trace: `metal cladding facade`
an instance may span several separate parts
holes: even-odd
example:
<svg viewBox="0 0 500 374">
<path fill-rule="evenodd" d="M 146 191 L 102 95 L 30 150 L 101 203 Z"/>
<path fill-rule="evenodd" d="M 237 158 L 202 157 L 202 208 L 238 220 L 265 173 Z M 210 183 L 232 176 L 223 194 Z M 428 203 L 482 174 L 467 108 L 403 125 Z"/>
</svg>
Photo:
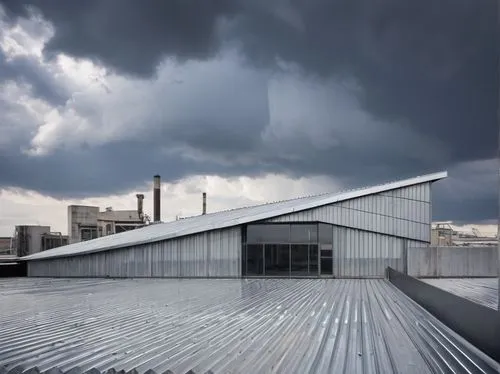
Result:
<svg viewBox="0 0 500 374">
<path fill-rule="evenodd" d="M 241 230 L 238 226 L 228 229 L 211 231 L 185 237 L 119 249 L 77 256 L 73 256 L 28 262 L 28 276 L 77 277 L 198 277 L 212 277 L 233 278 L 241 276 Z"/>
<path fill-rule="evenodd" d="M 201 215 L 172 222 L 150 225 L 144 228 L 55 249 L 27 257 L 29 276 L 76 277 L 242 277 L 242 250 L 245 245 L 245 226 L 252 223 L 309 222 L 331 224 L 334 276 L 349 278 L 383 277 L 386 266 L 405 272 L 407 264 L 407 247 L 425 247 L 430 243 L 431 221 L 431 183 L 446 177 L 444 172 L 367 188 L 332 194 L 326 194 Z"/>
<path fill-rule="evenodd" d="M 407 262 L 407 247 L 424 247 L 430 242 L 431 222 L 431 198 L 430 182 L 395 190 L 307 210 L 270 219 L 269 222 L 292 222 L 315 221 L 333 224 L 333 246 L 335 274 L 339 277 L 383 277 L 385 269 L 389 266 L 400 271 L 405 271 Z"/>
</svg>

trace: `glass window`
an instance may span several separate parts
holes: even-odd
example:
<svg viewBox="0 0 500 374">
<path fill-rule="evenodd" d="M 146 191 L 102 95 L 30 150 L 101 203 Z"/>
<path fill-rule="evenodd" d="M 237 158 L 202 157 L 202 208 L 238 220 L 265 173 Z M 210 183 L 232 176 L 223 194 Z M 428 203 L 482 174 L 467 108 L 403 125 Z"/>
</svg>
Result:
<svg viewBox="0 0 500 374">
<path fill-rule="evenodd" d="M 305 244 L 291 244 L 291 274 L 298 276 L 305 276 L 309 275 L 309 245 Z"/>
<path fill-rule="evenodd" d="M 330 249 L 323 249 L 322 247 L 321 252 L 321 256 L 324 257 L 332 257 L 332 250 Z"/>
<path fill-rule="evenodd" d="M 291 230 L 290 243 L 301 243 L 305 244 L 310 243 L 317 243 L 317 224 L 291 224 Z"/>
<path fill-rule="evenodd" d="M 244 244 L 242 252 L 242 275 L 275 276 L 318 276 L 322 267 L 322 274 L 331 274 L 333 261 L 332 242 L 333 229 L 331 225 L 321 224 L 311 223 L 306 223 L 250 224 L 243 228 L 243 238 Z M 321 236 L 322 241 L 318 242 Z"/>
<path fill-rule="evenodd" d="M 321 260 L 321 274 L 324 275 L 332 275 L 333 273 L 333 259 L 330 257 L 322 257 Z"/>
<path fill-rule="evenodd" d="M 289 276 L 290 272 L 290 251 L 289 244 L 265 244 L 265 276 Z"/>
<path fill-rule="evenodd" d="M 313 245 L 309 245 L 309 271 L 310 275 L 314 276 L 318 276 L 319 267 L 318 264 L 318 245 L 314 244 Z"/>
<path fill-rule="evenodd" d="M 263 245 L 259 244 L 250 244 L 246 246 L 247 257 L 246 266 L 247 275 L 264 275 L 263 252 Z"/>
<path fill-rule="evenodd" d="M 241 270 L 242 276 L 248 275 L 247 274 L 247 246 L 248 245 L 244 244 L 242 246 L 241 266 Z"/>
<path fill-rule="evenodd" d="M 333 226 L 328 224 L 320 223 L 319 226 L 319 242 L 322 243 L 327 244 L 331 244 L 333 241 Z"/>
<path fill-rule="evenodd" d="M 81 240 L 84 241 L 91 240 L 97 238 L 97 228 L 84 228 L 82 229 L 81 230 Z"/>
<path fill-rule="evenodd" d="M 290 224 L 256 224 L 254 225 L 247 225 L 247 233 L 246 237 L 247 243 L 289 243 L 289 238 Z"/>
</svg>

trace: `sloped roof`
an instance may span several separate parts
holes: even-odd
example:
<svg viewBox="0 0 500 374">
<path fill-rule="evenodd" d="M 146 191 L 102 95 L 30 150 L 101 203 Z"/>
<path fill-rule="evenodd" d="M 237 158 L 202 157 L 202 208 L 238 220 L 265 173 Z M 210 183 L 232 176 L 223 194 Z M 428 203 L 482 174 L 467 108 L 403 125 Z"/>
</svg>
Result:
<svg viewBox="0 0 500 374">
<path fill-rule="evenodd" d="M 0 280 L 0 315 L 4 323 L 0 339 L 0 374 L 60 374 L 247 373 L 406 373 L 419 374 L 442 373 L 498 373 L 500 365 L 474 347 L 387 281 L 379 279 L 255 279 L 246 281 L 213 279 L 186 279 L 181 282 L 169 279 L 136 279 L 132 280 L 19 278 Z"/>
<path fill-rule="evenodd" d="M 56 248 L 24 257 L 25 260 L 30 260 L 79 255 L 153 242 L 190 235 L 206 231 L 230 227 L 271 218 L 330 204 L 418 184 L 436 181 L 447 177 L 447 172 L 445 171 L 379 185 L 340 192 L 323 194 L 236 209 L 207 214 L 165 223 L 151 225 L 138 229 Z"/>
</svg>

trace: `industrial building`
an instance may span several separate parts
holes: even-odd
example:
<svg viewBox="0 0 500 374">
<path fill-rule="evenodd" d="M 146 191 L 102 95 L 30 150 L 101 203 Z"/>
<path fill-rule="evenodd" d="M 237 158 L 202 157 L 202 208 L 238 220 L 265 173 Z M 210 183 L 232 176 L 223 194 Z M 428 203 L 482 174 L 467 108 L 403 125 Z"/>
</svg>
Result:
<svg viewBox="0 0 500 374">
<path fill-rule="evenodd" d="M 422 281 L 403 273 L 447 274 L 494 267 L 491 248 L 431 247 L 431 184 L 447 176 L 443 172 L 351 191 L 307 197 L 221 212 L 206 214 L 206 194 L 201 215 L 165 223 L 160 222 L 160 193 L 155 193 L 154 224 L 140 228 L 69 245 L 24 257 L 31 278 L 0 280 L 0 319 L 5 325 L 0 341 L 8 349 L 0 350 L 0 374 L 57 373 L 217 373 L 221 372 L 374 373 L 500 373 L 499 318 L 494 306 L 494 279 L 480 281 L 483 288 L 466 291 L 472 280 L 459 283 L 428 279 Z M 232 279 L 92 279 L 88 277 L 228 277 Z M 455 260 L 467 257 L 467 267 L 457 267 Z M 385 269 L 385 279 L 323 279 L 328 278 L 382 278 Z M 159 190 L 159 181 L 155 176 L 154 188 Z M 242 277 L 268 278 L 238 280 Z M 296 277 L 321 279 L 280 279 Z M 60 279 L 56 277 L 80 277 L 73 279 Z"/>
<path fill-rule="evenodd" d="M 489 236 L 483 234 L 477 229 L 473 227 L 471 233 L 457 231 L 447 222 L 442 223 L 437 223 L 433 224 L 431 234 L 431 245 L 436 246 L 453 246 L 482 247 L 489 246 L 494 247 L 498 246 L 498 238 L 495 236 L 490 234 Z"/>
<path fill-rule="evenodd" d="M 30 225 L 17 225 L 13 237 L 4 237 L 0 238 L 0 277 L 13 277 L 26 276 L 26 263 L 23 261 L 19 261 L 20 257 L 27 256 L 37 253 L 43 252 L 58 247 L 68 245 L 68 237 L 58 232 L 52 232 L 50 226 Z"/>
<path fill-rule="evenodd" d="M 408 247 L 427 247 L 431 240 L 431 184 L 447 176 L 446 171 L 375 186 L 343 192 L 325 194 L 202 215 L 171 222 L 154 224 L 138 229 L 74 244 L 25 257 L 28 262 L 28 276 L 75 277 L 229 277 L 234 278 L 255 276 L 264 277 L 297 277 L 376 278 L 383 277 L 387 266 L 406 273 Z M 155 221 L 159 219 L 159 201 L 155 202 Z M 159 190 L 159 181 L 154 187 Z"/>
<path fill-rule="evenodd" d="M 10 253 L 20 257 L 27 256 L 37 253 L 47 251 L 59 247 L 64 246 L 68 244 L 68 237 L 58 232 L 52 232 L 50 226 L 34 225 L 19 225 L 15 227 L 15 232 L 13 237 L 11 240 L 11 249 Z"/>
<path fill-rule="evenodd" d="M 9 254 L 11 253 L 12 239 L 11 237 L 0 237 L 0 254 Z"/>
<path fill-rule="evenodd" d="M 102 213 L 98 207 L 92 206 L 72 205 L 68 206 L 68 224 L 69 244 L 72 244 L 114 234 L 136 229 L 144 226 L 149 218 L 143 212 L 143 203 L 144 195 L 138 193 L 137 198 L 137 210 L 114 210 L 109 206 Z"/>
</svg>

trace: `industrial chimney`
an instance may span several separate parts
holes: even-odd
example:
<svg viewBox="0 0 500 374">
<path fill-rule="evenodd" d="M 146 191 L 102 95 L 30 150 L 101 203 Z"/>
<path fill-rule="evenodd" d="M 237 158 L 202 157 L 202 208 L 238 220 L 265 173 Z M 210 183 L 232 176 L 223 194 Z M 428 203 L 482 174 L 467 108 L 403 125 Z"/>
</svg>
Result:
<svg viewBox="0 0 500 374">
<path fill-rule="evenodd" d="M 154 191 L 153 198 L 154 202 L 153 213 L 153 221 L 157 223 L 161 221 L 161 207 L 160 203 L 161 195 L 161 184 L 160 175 L 156 175 L 154 176 L 153 187 L 153 193 Z"/>
<path fill-rule="evenodd" d="M 206 213 L 206 200 L 207 196 L 206 192 L 203 192 L 202 197 L 202 214 L 205 215 Z"/>
<path fill-rule="evenodd" d="M 143 205 L 144 195 L 142 194 L 136 194 L 137 200 L 137 211 L 139 218 L 143 223 L 144 221 L 144 216 Z"/>
</svg>

